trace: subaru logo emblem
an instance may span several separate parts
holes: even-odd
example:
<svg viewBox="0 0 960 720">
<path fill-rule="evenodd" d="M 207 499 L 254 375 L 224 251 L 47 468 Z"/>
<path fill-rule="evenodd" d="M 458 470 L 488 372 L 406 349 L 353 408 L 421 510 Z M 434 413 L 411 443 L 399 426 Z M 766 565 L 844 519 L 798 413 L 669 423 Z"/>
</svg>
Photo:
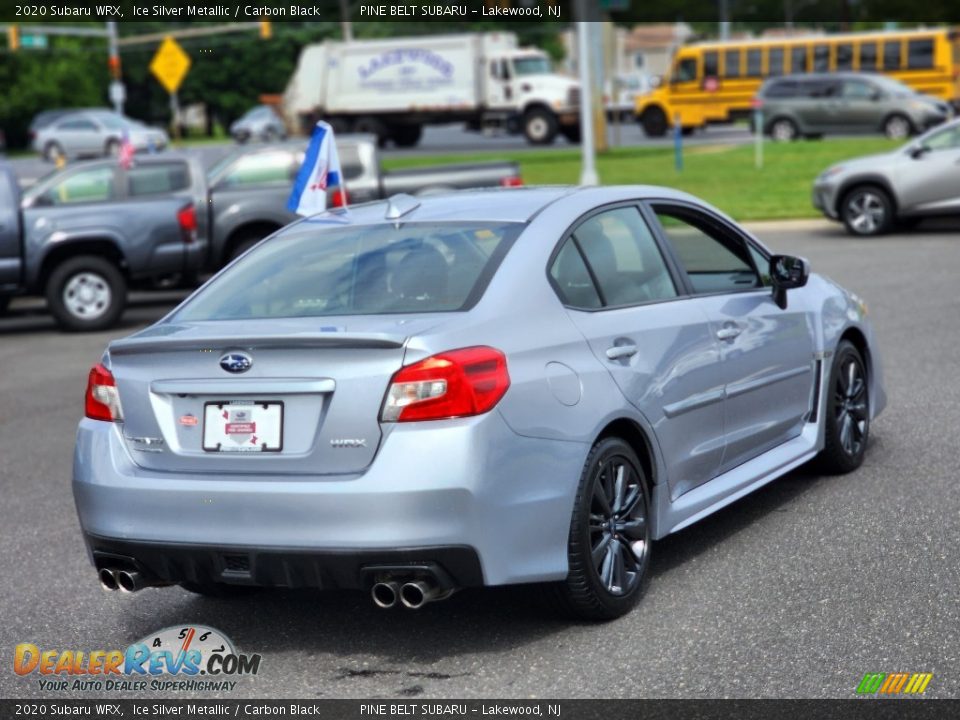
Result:
<svg viewBox="0 0 960 720">
<path fill-rule="evenodd" d="M 243 352 L 230 352 L 225 354 L 220 358 L 219 363 L 222 369 L 231 373 L 241 373 L 245 372 L 251 368 L 253 363 L 251 356 Z"/>
</svg>

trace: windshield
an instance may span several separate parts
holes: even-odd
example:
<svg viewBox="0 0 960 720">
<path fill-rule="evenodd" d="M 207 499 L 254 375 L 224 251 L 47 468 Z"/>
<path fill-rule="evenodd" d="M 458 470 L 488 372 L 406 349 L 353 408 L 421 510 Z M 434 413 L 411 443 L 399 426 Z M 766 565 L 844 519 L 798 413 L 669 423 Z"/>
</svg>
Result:
<svg viewBox="0 0 960 720">
<path fill-rule="evenodd" d="M 253 319 L 462 311 L 470 308 L 479 298 L 507 250 L 524 226 L 518 223 L 409 223 L 397 228 L 391 224 L 353 227 L 330 227 L 330 217 L 300 223 L 295 230 L 263 243 L 214 279 L 176 314 L 174 321 Z"/>
<path fill-rule="evenodd" d="M 552 70 L 550 62 L 546 57 L 538 56 L 532 57 L 513 58 L 513 63 L 515 74 L 519 76 L 545 74 L 550 74 Z"/>
<path fill-rule="evenodd" d="M 126 118 L 111 113 L 95 114 L 94 117 L 104 126 L 109 129 L 124 129 L 132 126 L 132 122 Z"/>
</svg>

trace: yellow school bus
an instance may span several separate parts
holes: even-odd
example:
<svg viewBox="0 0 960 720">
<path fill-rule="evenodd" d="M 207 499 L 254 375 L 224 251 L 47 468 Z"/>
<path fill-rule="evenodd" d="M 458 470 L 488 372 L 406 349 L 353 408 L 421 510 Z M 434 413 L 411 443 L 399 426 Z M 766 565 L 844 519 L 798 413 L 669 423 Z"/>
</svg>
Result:
<svg viewBox="0 0 960 720">
<path fill-rule="evenodd" d="M 653 93 L 637 97 L 635 114 L 648 136 L 661 136 L 678 121 L 685 132 L 716 122 L 727 122 L 750 115 L 751 103 L 761 84 L 767 77 L 795 73 L 843 71 L 866 71 L 886 74 L 916 89 L 956 105 L 960 97 L 960 33 L 955 29 L 930 29 L 697 43 L 683 46 L 675 53 L 670 74 Z"/>
</svg>

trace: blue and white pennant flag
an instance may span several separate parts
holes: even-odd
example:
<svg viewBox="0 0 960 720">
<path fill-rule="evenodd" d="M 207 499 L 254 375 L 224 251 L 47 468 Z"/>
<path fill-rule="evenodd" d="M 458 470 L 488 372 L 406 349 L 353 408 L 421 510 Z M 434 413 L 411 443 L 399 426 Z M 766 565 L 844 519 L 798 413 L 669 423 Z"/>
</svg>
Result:
<svg viewBox="0 0 960 720">
<path fill-rule="evenodd" d="M 342 181 L 342 174 L 331 125 L 320 120 L 315 126 L 301 167 L 295 180 L 287 205 L 287 209 L 302 216 L 308 216 L 324 211 L 327 205 L 327 188 L 337 187 L 344 205 L 346 196 Z"/>
</svg>

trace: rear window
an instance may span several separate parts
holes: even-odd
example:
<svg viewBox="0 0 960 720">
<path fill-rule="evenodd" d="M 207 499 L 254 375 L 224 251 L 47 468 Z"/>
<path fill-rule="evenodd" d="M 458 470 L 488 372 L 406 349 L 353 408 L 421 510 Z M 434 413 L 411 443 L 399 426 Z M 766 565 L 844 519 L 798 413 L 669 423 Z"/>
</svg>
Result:
<svg viewBox="0 0 960 720">
<path fill-rule="evenodd" d="M 784 99 L 797 97 L 799 84 L 796 81 L 787 80 L 770 83 L 763 92 L 763 97 L 774 99 Z"/>
<path fill-rule="evenodd" d="M 524 226 L 519 223 L 407 223 L 397 228 L 389 224 L 353 227 L 330 227 L 330 219 L 300 223 L 297 230 L 260 245 L 211 282 L 177 314 L 176 321 L 191 321 L 466 311 L 478 300 L 502 259 Z"/>
<path fill-rule="evenodd" d="M 175 192 L 187 189 L 190 185 L 190 179 L 186 162 L 165 162 L 136 166 L 127 171 L 127 187 L 129 196 L 142 196 Z"/>
</svg>

